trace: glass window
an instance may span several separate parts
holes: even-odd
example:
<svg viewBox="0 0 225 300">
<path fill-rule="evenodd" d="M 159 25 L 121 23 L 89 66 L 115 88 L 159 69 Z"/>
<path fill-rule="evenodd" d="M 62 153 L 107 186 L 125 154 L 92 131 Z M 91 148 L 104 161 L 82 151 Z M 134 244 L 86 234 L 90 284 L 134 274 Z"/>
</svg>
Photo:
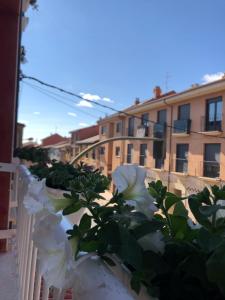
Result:
<svg viewBox="0 0 225 300">
<path fill-rule="evenodd" d="M 204 160 L 203 169 L 203 176 L 208 177 L 215 178 L 220 176 L 220 155 L 221 145 L 219 144 L 205 144 Z"/>
<path fill-rule="evenodd" d="M 165 154 L 165 150 L 164 143 L 161 141 L 154 141 L 153 146 L 153 157 L 155 160 L 155 168 L 160 169 L 162 169 L 164 165 Z"/>
<path fill-rule="evenodd" d="M 188 170 L 188 157 L 189 145 L 187 144 L 177 144 L 176 155 L 176 172 L 186 173 Z"/>
<path fill-rule="evenodd" d="M 134 117 L 130 117 L 128 120 L 128 136 L 134 136 L 134 122 L 135 118 Z"/>
<path fill-rule="evenodd" d="M 140 144 L 140 154 L 139 163 L 141 166 L 145 166 L 146 165 L 147 151 L 147 144 Z"/>
<path fill-rule="evenodd" d="M 89 156 L 89 153 L 88 152 L 85 154 L 86 158 L 90 157 Z"/>
<path fill-rule="evenodd" d="M 116 156 L 120 156 L 120 147 L 117 146 L 115 149 L 115 154 Z"/>
<path fill-rule="evenodd" d="M 166 123 L 167 119 L 167 113 L 166 109 L 162 110 L 161 110 L 157 112 L 157 122 L 161 124 L 162 124 Z"/>
<path fill-rule="evenodd" d="M 100 155 L 104 155 L 105 153 L 105 147 L 100 147 L 100 148 L 99 152 L 100 150 Z"/>
<path fill-rule="evenodd" d="M 183 104 L 185 105 L 180 105 L 178 108 L 178 120 L 186 120 L 190 119 L 190 104 Z"/>
<path fill-rule="evenodd" d="M 133 149 L 133 144 L 128 144 L 127 147 L 127 163 L 132 163 L 132 159 Z"/>
<path fill-rule="evenodd" d="M 122 128 L 122 123 L 121 122 L 117 122 L 116 125 L 116 133 L 120 133 Z"/>
<path fill-rule="evenodd" d="M 207 100 L 206 109 L 205 131 L 220 131 L 222 128 L 222 97 L 217 97 L 219 98 L 211 99 Z"/>
<path fill-rule="evenodd" d="M 104 134 L 102 135 L 106 134 L 107 130 L 107 127 L 105 126 L 101 126 L 101 134 Z"/>
</svg>

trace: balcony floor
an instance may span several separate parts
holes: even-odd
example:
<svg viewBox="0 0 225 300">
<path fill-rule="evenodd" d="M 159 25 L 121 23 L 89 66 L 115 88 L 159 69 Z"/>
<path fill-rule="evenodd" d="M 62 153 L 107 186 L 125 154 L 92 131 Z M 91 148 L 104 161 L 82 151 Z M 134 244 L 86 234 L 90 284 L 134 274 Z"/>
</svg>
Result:
<svg viewBox="0 0 225 300">
<path fill-rule="evenodd" d="M 12 252 L 8 252 L 6 253 L 0 253 L 0 299 L 9 300 L 17 300 L 19 299 L 18 294 L 18 287 L 17 266 L 15 257 Z"/>
</svg>

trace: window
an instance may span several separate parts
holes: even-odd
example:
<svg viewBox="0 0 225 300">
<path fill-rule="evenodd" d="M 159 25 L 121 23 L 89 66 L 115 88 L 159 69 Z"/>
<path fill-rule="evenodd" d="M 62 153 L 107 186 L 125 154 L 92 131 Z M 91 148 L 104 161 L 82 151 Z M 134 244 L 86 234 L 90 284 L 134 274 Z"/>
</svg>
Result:
<svg viewBox="0 0 225 300">
<path fill-rule="evenodd" d="M 207 100 L 206 109 L 205 131 L 220 131 L 222 127 L 222 97 L 217 97 L 219 98 L 211 99 Z"/>
<path fill-rule="evenodd" d="M 203 171 L 203 176 L 208 177 L 215 178 L 220 176 L 220 148 L 221 148 L 220 144 L 205 144 L 204 158 Z"/>
<path fill-rule="evenodd" d="M 116 133 L 121 133 L 122 129 L 121 131 L 122 127 L 122 123 L 121 122 L 117 122 L 116 125 Z"/>
<path fill-rule="evenodd" d="M 153 157 L 155 160 L 155 168 L 160 169 L 162 169 L 164 165 L 165 151 L 164 143 L 161 141 L 154 141 L 153 146 Z"/>
<path fill-rule="evenodd" d="M 149 120 L 149 114 L 147 113 L 145 113 L 141 115 L 141 126 L 145 127 L 145 136 L 148 136 Z"/>
<path fill-rule="evenodd" d="M 107 131 L 107 127 L 105 126 L 101 126 L 101 134 L 104 135 L 105 135 Z"/>
<path fill-rule="evenodd" d="M 185 105 L 180 105 L 178 108 L 178 120 L 186 120 L 190 119 L 190 104 L 183 104 Z"/>
<path fill-rule="evenodd" d="M 104 155 L 105 153 L 105 147 L 100 147 L 99 151 L 100 153 L 100 155 Z"/>
<path fill-rule="evenodd" d="M 89 156 L 89 153 L 88 152 L 85 154 L 86 158 L 90 157 Z"/>
<path fill-rule="evenodd" d="M 140 144 L 140 154 L 139 163 L 141 166 L 145 166 L 146 165 L 147 151 L 147 144 Z"/>
<path fill-rule="evenodd" d="M 115 149 L 115 154 L 117 157 L 120 156 L 120 147 L 117 146 Z"/>
<path fill-rule="evenodd" d="M 176 155 L 176 172 L 185 173 L 187 173 L 188 169 L 188 157 L 189 145 L 187 144 L 177 144 Z"/>
<path fill-rule="evenodd" d="M 164 109 L 165 110 L 161 110 L 157 112 L 157 122 L 161 124 L 165 124 L 167 120 L 167 111 Z"/>
<path fill-rule="evenodd" d="M 127 147 L 127 163 L 132 163 L 132 159 L 133 149 L 133 144 L 128 144 Z"/>
<path fill-rule="evenodd" d="M 96 158 L 96 153 L 95 149 L 93 150 L 92 151 L 92 159 L 95 160 Z"/>
<path fill-rule="evenodd" d="M 134 117 L 130 117 L 128 120 L 128 136 L 134 136 L 134 119 L 135 121 Z"/>
<path fill-rule="evenodd" d="M 190 115 L 190 104 L 186 104 L 178 106 L 178 116 L 177 120 L 174 120 L 173 125 L 173 132 L 177 134 L 183 133 L 188 134 L 190 133 L 191 124 Z"/>
</svg>

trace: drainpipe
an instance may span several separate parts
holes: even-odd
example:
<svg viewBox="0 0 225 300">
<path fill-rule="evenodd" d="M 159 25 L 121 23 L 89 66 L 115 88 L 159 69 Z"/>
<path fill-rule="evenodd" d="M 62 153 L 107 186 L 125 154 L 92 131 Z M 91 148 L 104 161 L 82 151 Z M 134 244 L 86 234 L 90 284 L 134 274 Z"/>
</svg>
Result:
<svg viewBox="0 0 225 300">
<path fill-rule="evenodd" d="M 170 188 L 170 183 L 171 183 L 170 179 L 172 164 L 171 160 L 172 160 L 172 130 L 173 113 L 173 106 L 168 104 L 166 101 L 166 99 L 163 100 L 166 106 L 170 108 L 170 122 L 169 126 L 170 130 L 169 135 L 169 160 L 168 175 L 167 188 L 168 192 Z"/>
</svg>

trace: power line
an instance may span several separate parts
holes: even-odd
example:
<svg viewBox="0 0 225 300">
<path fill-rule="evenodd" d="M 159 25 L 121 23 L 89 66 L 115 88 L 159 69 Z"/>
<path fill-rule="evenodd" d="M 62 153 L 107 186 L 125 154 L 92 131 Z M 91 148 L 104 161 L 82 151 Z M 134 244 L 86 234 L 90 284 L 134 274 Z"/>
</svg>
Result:
<svg viewBox="0 0 225 300">
<path fill-rule="evenodd" d="M 81 112 L 83 114 L 88 115 L 93 118 L 95 119 L 98 118 L 96 115 L 92 115 L 91 113 L 85 111 L 85 112 L 81 109 L 78 108 L 74 109 L 76 108 L 72 105 L 68 103 L 67 103 L 60 99 L 55 96 L 51 95 L 50 92 L 46 91 L 45 91 L 39 87 L 36 86 L 31 84 L 24 81 L 23 82 L 24 84 L 43 94 L 47 96 L 53 100 L 57 101 L 59 103 L 63 104 L 68 107 L 72 108 L 73 110 Z"/>
<path fill-rule="evenodd" d="M 39 83 L 40 84 L 51 88 L 57 90 L 61 92 L 78 98 L 84 100 L 88 102 L 96 105 L 113 111 L 117 113 L 125 115 L 129 117 L 133 117 L 153 124 L 157 124 L 158 122 L 151 120 L 142 118 L 142 117 L 129 113 L 124 111 L 118 110 L 110 106 L 97 102 L 92 100 L 86 99 L 80 95 L 66 90 L 62 88 L 45 82 L 41 80 L 31 76 L 27 76 L 23 74 L 21 74 L 21 79 L 27 79 L 32 80 Z M 201 132 L 190 130 L 190 133 L 201 135 L 205 136 L 205 134 Z M 173 129 L 177 129 L 179 130 L 180 128 L 170 125 L 166 124 L 165 126 L 168 128 Z M 209 135 L 207 133 L 207 137 L 219 138 L 220 139 L 225 139 L 225 137 Z"/>
<path fill-rule="evenodd" d="M 39 90 L 52 95 L 59 97 L 66 100 L 67 101 L 72 102 L 74 104 L 75 101 L 78 105 L 79 104 L 78 100 L 74 99 L 71 99 L 67 97 L 60 95 L 59 94 L 49 90 L 45 89 L 42 87 L 35 85 L 29 83 L 25 81 L 22 82 L 25 83 Z M 95 109 L 98 111 L 102 113 L 106 114 L 106 112 L 98 109 Z M 79 111 L 81 111 L 81 109 L 76 109 Z"/>
</svg>

